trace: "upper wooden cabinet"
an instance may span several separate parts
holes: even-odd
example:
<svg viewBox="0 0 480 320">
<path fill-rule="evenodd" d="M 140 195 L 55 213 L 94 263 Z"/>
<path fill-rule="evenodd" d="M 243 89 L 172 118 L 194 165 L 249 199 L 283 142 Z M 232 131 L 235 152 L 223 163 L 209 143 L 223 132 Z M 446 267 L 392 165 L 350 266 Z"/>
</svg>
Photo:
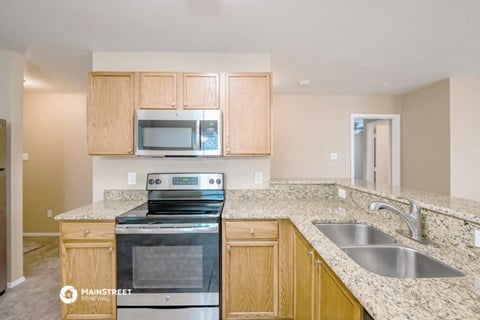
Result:
<svg viewBox="0 0 480 320">
<path fill-rule="evenodd" d="M 89 74 L 89 89 L 87 99 L 87 129 L 88 153 L 94 155 L 124 155 L 133 154 L 134 115 L 135 103 L 135 74 L 131 72 L 94 72 Z"/>
<path fill-rule="evenodd" d="M 177 73 L 139 73 L 139 104 L 140 108 L 172 109 L 177 107 Z"/>
<path fill-rule="evenodd" d="M 217 73 L 183 73 L 183 107 L 186 109 L 216 109 L 220 108 L 220 75 Z"/>
<path fill-rule="evenodd" d="M 139 75 L 139 108 L 167 109 L 175 109 L 179 108 L 188 109 L 220 109 L 220 73 L 173 73 L 151 72 L 141 72 Z"/>
<path fill-rule="evenodd" d="M 226 74 L 226 95 L 224 137 L 225 135 L 225 155 L 269 155 L 271 151 L 270 113 L 271 79 L 270 73 L 237 73 L 235 74 Z"/>
</svg>

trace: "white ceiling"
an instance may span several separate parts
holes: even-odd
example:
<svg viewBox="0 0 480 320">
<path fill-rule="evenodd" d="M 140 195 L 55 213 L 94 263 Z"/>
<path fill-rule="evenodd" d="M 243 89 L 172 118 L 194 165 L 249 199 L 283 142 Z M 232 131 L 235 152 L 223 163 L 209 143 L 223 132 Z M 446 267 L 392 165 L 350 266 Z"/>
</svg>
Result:
<svg viewBox="0 0 480 320">
<path fill-rule="evenodd" d="M 25 54 L 27 59 L 26 76 L 29 91 L 48 92 L 84 92 L 86 75 L 90 68 L 92 51 L 158 51 L 270 53 L 276 93 L 337 94 L 400 93 L 453 75 L 480 76 L 480 0 L 206 0 L 0 0 L 0 49 L 10 49 Z M 308 78 L 311 82 L 310 87 L 300 87 L 297 82 Z"/>
</svg>

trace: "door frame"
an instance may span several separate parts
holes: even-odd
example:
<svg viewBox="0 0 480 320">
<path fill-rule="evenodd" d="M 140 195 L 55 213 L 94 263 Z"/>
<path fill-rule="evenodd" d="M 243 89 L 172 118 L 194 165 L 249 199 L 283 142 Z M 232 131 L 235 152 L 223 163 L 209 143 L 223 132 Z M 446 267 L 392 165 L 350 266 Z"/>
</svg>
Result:
<svg viewBox="0 0 480 320">
<path fill-rule="evenodd" d="M 350 175 L 352 183 L 354 181 L 355 173 L 355 141 L 354 122 L 355 118 L 371 119 L 382 120 L 391 120 L 391 136 L 392 142 L 391 146 L 392 150 L 391 161 L 391 182 L 392 186 L 400 186 L 400 172 L 401 168 L 400 155 L 400 146 L 401 142 L 400 129 L 400 114 L 351 114 L 350 128 L 351 134 L 351 173 Z"/>
</svg>

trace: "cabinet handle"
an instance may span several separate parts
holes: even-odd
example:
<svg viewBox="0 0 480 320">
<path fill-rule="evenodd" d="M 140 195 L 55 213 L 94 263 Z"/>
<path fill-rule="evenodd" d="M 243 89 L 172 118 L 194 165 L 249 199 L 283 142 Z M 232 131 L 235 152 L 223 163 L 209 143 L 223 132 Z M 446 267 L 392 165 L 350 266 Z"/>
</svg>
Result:
<svg viewBox="0 0 480 320">
<path fill-rule="evenodd" d="M 85 228 L 83 232 L 84 236 L 86 236 L 90 233 L 90 229 L 88 228 L 86 228 L 86 230 Z"/>
<path fill-rule="evenodd" d="M 176 103 L 174 102 L 172 102 L 171 105 L 171 107 L 175 107 Z"/>
<path fill-rule="evenodd" d="M 321 264 L 321 260 L 319 259 L 315 259 L 314 262 L 315 265 L 320 265 Z"/>
<path fill-rule="evenodd" d="M 128 153 L 132 153 L 133 151 L 132 147 L 131 149 L 130 147 L 128 150 Z"/>
<path fill-rule="evenodd" d="M 252 228 L 250 228 L 250 232 L 251 236 L 254 236 L 255 230 Z"/>
<path fill-rule="evenodd" d="M 108 251 L 111 252 L 113 251 L 113 247 L 109 247 Z"/>
<path fill-rule="evenodd" d="M 231 246 L 229 245 L 227 245 L 226 248 L 227 251 L 231 251 Z"/>
<path fill-rule="evenodd" d="M 311 256 L 313 253 L 313 252 L 309 250 L 308 252 L 307 250 L 307 256 Z"/>
<path fill-rule="evenodd" d="M 184 102 L 183 106 L 186 107 L 188 106 L 188 103 L 186 102 Z"/>
</svg>

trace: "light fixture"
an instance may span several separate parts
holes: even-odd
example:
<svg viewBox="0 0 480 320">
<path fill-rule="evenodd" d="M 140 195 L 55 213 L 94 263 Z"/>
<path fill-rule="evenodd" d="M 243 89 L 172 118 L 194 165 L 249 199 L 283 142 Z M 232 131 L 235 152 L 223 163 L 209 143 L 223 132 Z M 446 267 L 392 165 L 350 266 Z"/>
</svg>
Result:
<svg viewBox="0 0 480 320">
<path fill-rule="evenodd" d="M 297 83 L 301 86 L 309 86 L 310 84 L 310 80 L 301 80 Z"/>
</svg>

